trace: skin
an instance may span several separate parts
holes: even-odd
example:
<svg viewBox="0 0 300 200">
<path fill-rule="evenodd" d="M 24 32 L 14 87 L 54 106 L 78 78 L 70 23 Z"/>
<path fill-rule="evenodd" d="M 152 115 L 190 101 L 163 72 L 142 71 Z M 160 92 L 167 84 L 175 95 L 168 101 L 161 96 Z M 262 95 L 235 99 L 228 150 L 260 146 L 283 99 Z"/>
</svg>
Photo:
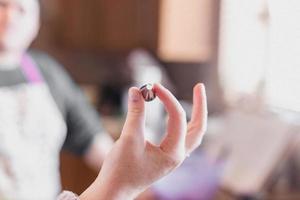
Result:
<svg viewBox="0 0 300 200">
<path fill-rule="evenodd" d="M 27 1 L 21 0 L 0 0 L 0 32 L 1 50 L 10 51 L 22 51 L 28 47 L 32 41 L 37 35 L 39 28 L 39 6 L 36 0 L 25 0 Z"/>
<path fill-rule="evenodd" d="M 158 84 L 155 84 L 154 89 L 157 95 L 164 105 L 169 116 L 166 135 L 161 144 L 156 146 L 145 140 L 145 114 L 144 101 L 138 89 L 134 87 L 129 90 L 128 112 L 126 121 L 120 138 L 116 143 L 106 159 L 99 175 L 94 182 L 84 193 L 80 195 L 80 200 L 127 200 L 136 198 L 139 194 L 145 190 L 154 182 L 168 174 L 182 163 L 188 154 L 200 145 L 204 134 L 206 130 L 207 118 L 207 107 L 205 89 L 203 84 L 197 84 L 194 88 L 193 112 L 191 121 L 187 124 L 185 112 L 177 100 L 170 91 Z"/>
</svg>

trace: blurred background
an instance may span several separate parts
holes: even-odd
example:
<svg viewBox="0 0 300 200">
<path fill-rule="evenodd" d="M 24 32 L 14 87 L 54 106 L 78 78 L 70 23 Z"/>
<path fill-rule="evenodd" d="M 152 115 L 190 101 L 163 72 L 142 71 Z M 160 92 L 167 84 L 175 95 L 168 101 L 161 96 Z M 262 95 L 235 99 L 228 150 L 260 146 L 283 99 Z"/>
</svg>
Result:
<svg viewBox="0 0 300 200">
<path fill-rule="evenodd" d="M 144 200 L 156 200 L 265 199 L 300 199 L 300 147 L 299 143 L 300 121 L 300 16 L 300 2 L 296 0 L 188 0 L 128 0 L 124 1 L 106 0 L 42 0 L 42 27 L 39 36 L 32 47 L 42 49 L 58 59 L 82 87 L 94 105 L 100 112 L 105 126 L 116 140 L 119 136 L 126 111 L 126 91 L 132 85 L 140 86 L 149 82 L 161 82 L 173 91 L 180 100 L 189 115 L 191 110 L 192 88 L 198 81 L 206 84 L 208 96 L 209 116 L 208 132 L 200 148 L 177 170 L 156 184 L 138 198 Z M 63 152 L 61 169 L 63 188 L 79 193 L 93 181 L 97 173 L 86 167 L 80 159 Z M 165 116 L 162 106 L 156 101 L 147 105 L 148 109 L 156 108 L 157 112 L 147 113 L 148 138 L 155 143 L 160 141 L 164 128 L 161 123 Z"/>
</svg>

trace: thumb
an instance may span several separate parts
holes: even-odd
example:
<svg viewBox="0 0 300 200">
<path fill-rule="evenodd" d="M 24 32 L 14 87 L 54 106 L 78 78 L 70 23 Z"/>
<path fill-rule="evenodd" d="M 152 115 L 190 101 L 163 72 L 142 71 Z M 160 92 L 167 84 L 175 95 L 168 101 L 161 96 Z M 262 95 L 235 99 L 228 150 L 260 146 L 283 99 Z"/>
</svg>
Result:
<svg viewBox="0 0 300 200">
<path fill-rule="evenodd" d="M 132 137 L 137 138 L 144 139 L 145 119 L 145 107 L 143 98 L 138 88 L 134 87 L 133 87 L 129 89 L 128 96 L 128 110 L 126 120 L 123 128 L 122 135 L 123 136 Z"/>
</svg>

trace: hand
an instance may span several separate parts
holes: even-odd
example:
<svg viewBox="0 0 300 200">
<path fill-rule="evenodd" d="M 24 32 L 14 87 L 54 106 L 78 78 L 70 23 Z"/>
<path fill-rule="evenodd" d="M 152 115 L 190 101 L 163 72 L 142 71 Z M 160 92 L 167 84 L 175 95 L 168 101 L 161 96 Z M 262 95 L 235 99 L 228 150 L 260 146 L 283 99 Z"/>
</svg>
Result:
<svg viewBox="0 0 300 200">
<path fill-rule="evenodd" d="M 172 93 L 159 84 L 154 84 L 154 90 L 159 98 L 163 103 L 169 116 L 166 135 L 161 144 L 156 146 L 145 140 L 144 136 L 145 124 L 145 118 L 144 101 L 140 93 L 138 88 L 130 88 L 129 93 L 128 113 L 121 136 L 114 146 L 112 150 L 105 159 L 101 172 L 91 187 L 86 190 L 80 197 L 80 199 L 96 200 L 105 199 L 132 199 L 142 192 L 154 182 L 169 173 L 183 162 L 187 155 L 200 145 L 203 136 L 206 130 L 207 114 L 207 108 L 204 84 L 198 84 L 194 87 L 193 108 L 191 121 L 187 124 L 186 121 L 186 115 L 183 109 Z"/>
</svg>

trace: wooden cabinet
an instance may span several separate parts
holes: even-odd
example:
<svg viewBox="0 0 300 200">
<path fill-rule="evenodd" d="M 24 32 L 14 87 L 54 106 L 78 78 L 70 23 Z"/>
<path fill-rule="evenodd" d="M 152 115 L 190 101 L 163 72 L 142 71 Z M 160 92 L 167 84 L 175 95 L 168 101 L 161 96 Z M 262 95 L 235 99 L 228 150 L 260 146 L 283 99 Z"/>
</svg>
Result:
<svg viewBox="0 0 300 200">
<path fill-rule="evenodd" d="M 51 13 L 55 13 L 52 27 L 47 24 L 49 31 L 42 32 L 45 34 L 52 31 L 55 45 L 61 48 L 85 50 L 97 52 L 127 52 L 136 47 L 145 47 L 158 55 L 162 60 L 175 62 L 205 62 L 211 60 L 216 53 L 215 49 L 218 38 L 217 34 L 218 28 L 218 8 L 219 0 L 193 0 L 189 1 L 173 0 L 129 0 L 125 1 L 107 0 L 91 0 L 87 1 L 81 0 L 54 0 L 49 8 L 46 5 L 44 10 L 51 9 Z M 43 30 L 48 29 L 45 26 Z"/>
<path fill-rule="evenodd" d="M 147 0 L 143 1 L 135 0 L 120 1 L 112 0 L 91 0 L 87 1 L 81 0 L 62 0 L 59 7 L 60 19 L 57 34 L 57 38 L 58 44 L 68 48 L 112 52 L 121 52 L 128 51 L 133 48 L 141 46 L 152 49 L 156 49 L 157 26 L 158 0 Z"/>
</svg>

